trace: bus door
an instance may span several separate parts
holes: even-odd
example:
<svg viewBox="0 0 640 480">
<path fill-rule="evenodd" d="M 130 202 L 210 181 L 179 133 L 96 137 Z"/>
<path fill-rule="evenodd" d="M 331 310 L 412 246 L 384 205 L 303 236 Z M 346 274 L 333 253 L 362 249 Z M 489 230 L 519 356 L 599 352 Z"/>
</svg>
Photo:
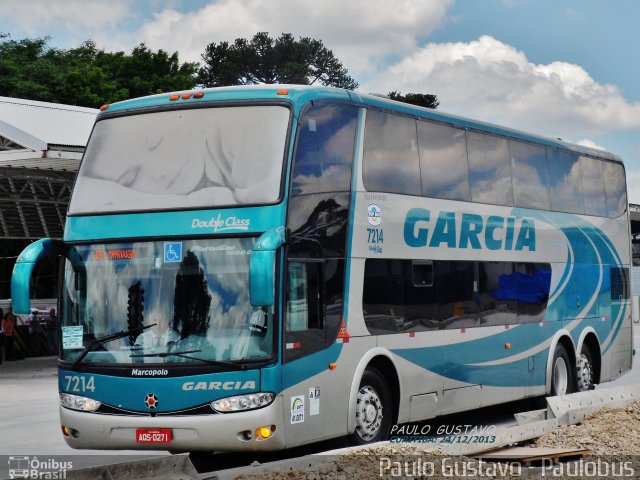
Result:
<svg viewBox="0 0 640 480">
<path fill-rule="evenodd" d="M 337 405 L 348 405 L 349 388 L 339 388 L 336 378 L 340 375 L 330 370 L 329 365 L 337 358 L 336 337 L 342 313 L 341 288 L 344 260 L 290 259 L 287 264 L 284 324 L 283 384 L 285 388 L 284 411 L 287 446 L 303 443 L 346 432 L 345 416 L 336 414 Z"/>
</svg>

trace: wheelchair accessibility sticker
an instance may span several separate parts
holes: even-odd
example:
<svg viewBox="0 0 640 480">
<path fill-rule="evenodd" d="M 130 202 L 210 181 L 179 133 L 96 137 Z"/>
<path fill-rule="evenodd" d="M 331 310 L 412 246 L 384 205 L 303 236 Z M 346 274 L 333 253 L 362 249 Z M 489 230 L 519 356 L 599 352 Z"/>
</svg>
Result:
<svg viewBox="0 0 640 480">
<path fill-rule="evenodd" d="M 182 242 L 164 242 L 164 262 L 166 263 L 177 262 L 181 262 L 182 258 Z"/>
</svg>

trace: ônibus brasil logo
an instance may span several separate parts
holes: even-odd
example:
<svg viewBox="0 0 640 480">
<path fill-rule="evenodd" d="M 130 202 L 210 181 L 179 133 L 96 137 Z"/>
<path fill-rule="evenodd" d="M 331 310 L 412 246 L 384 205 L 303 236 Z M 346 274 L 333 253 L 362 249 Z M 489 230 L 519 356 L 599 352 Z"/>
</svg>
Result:
<svg viewBox="0 0 640 480">
<path fill-rule="evenodd" d="M 20 478 L 23 479 L 66 479 L 68 471 L 73 469 L 73 462 L 69 461 L 60 461 L 54 458 L 48 458 L 44 459 L 36 457 L 24 456 L 9 456 L 8 461 L 9 478 L 14 479 Z"/>
<path fill-rule="evenodd" d="M 213 232 L 217 232 L 231 230 L 241 230 L 245 231 L 248 230 L 250 223 L 250 219 L 244 219 L 233 216 L 223 218 L 221 214 L 217 214 L 219 215 L 206 220 L 202 220 L 197 218 L 193 218 L 191 228 L 212 228 Z"/>
</svg>

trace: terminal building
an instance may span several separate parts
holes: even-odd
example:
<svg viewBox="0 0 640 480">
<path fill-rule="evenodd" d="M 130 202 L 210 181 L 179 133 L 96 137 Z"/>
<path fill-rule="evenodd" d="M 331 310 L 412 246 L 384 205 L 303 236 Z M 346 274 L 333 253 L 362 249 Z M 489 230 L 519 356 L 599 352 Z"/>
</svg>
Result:
<svg viewBox="0 0 640 480">
<path fill-rule="evenodd" d="M 16 258 L 26 245 L 43 237 L 62 238 L 66 212 L 74 179 L 98 110 L 71 106 L 4 97 L 0 97 L 0 300 L 0 306 L 6 308 L 10 294 L 10 277 Z M 54 298 L 57 281 L 57 265 L 44 265 L 38 269 L 39 276 L 34 285 L 36 298 Z"/>
</svg>

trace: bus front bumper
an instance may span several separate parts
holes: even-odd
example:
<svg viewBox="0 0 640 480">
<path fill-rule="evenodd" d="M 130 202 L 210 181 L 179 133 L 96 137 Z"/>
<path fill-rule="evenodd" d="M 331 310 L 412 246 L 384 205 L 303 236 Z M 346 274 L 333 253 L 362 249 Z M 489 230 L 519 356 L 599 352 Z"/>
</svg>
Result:
<svg viewBox="0 0 640 480">
<path fill-rule="evenodd" d="M 277 397 L 270 406 L 255 410 L 222 414 L 183 416 L 167 416 L 155 417 L 100 414 L 77 411 L 60 407 L 61 426 L 69 428 L 72 434 L 63 436 L 70 448 L 87 449 L 167 450 L 175 452 L 206 451 L 272 451 L 285 449 L 282 401 L 282 397 Z M 136 434 L 137 429 L 171 429 L 171 440 L 167 443 L 137 443 Z M 256 434 L 257 428 L 268 427 L 273 430 L 270 438 L 262 439 Z"/>
</svg>

